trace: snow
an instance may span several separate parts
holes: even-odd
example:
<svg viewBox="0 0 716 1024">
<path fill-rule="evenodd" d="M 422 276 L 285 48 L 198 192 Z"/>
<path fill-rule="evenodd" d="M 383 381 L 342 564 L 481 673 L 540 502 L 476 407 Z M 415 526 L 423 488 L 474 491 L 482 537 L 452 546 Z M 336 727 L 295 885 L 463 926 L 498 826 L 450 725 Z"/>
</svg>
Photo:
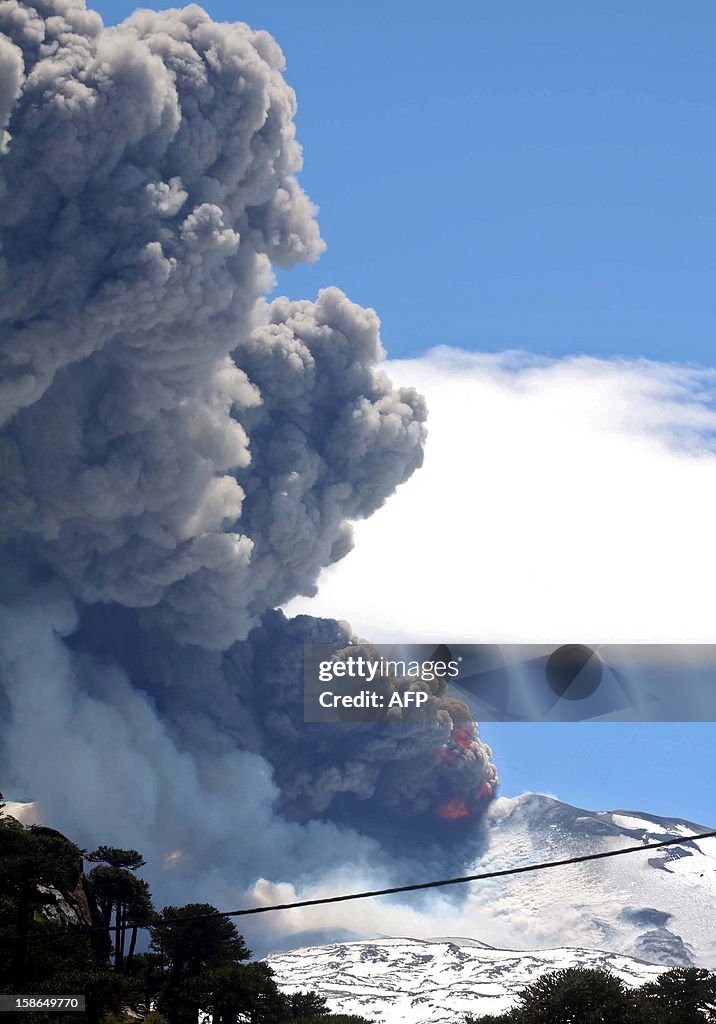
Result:
<svg viewBox="0 0 716 1024">
<path fill-rule="evenodd" d="M 619 814 L 611 814 L 612 822 L 622 828 L 648 831 L 650 827 L 654 823 L 649 823 L 646 819 Z"/>
<path fill-rule="evenodd" d="M 630 986 L 641 984 L 671 965 L 697 964 L 716 969 L 716 933 L 713 922 L 716 899 L 716 838 L 693 842 L 688 837 L 709 827 L 635 811 L 590 812 L 535 793 L 518 797 L 497 800 L 486 818 L 467 871 L 477 872 L 650 843 L 670 838 L 684 840 L 671 847 L 465 886 L 451 921 L 473 933 L 467 937 L 395 938 L 342 942 L 271 954 L 267 959 L 285 990 L 314 989 L 325 996 L 334 1011 L 359 1014 L 383 1024 L 454 1024 L 465 1013 L 498 1013 L 512 1005 L 523 986 L 549 971 L 581 964 L 611 970 Z M 386 933 L 386 920 L 377 915 L 377 925 Z"/>
<path fill-rule="evenodd" d="M 664 969 L 633 958 L 589 949 L 563 948 L 518 952 L 481 946 L 468 939 L 445 939 L 425 940 L 397 938 L 374 942 L 369 941 L 334 944 L 271 955 L 267 959 L 276 974 L 277 983 L 287 992 L 310 988 L 323 994 L 334 1012 L 355 1013 L 386 1024 L 438 1024 L 457 1021 L 465 1013 L 499 1013 L 513 1005 L 524 986 L 551 971 L 568 967 L 587 966 L 610 970 L 632 987 L 654 978 Z"/>
<path fill-rule="evenodd" d="M 475 871 L 570 857 L 675 838 L 685 841 L 671 847 L 509 878 L 484 885 L 469 894 L 471 919 L 479 923 L 473 935 L 504 947 L 544 947 L 566 944 L 605 949 L 622 954 L 643 956 L 646 941 L 656 962 L 704 965 L 713 970 L 716 966 L 716 932 L 713 927 L 713 909 L 716 898 L 716 839 L 691 842 L 687 836 L 710 829 L 706 826 L 678 819 L 664 818 L 637 811 L 590 812 L 538 794 L 525 794 L 488 816 L 486 846 L 475 859 Z"/>
</svg>

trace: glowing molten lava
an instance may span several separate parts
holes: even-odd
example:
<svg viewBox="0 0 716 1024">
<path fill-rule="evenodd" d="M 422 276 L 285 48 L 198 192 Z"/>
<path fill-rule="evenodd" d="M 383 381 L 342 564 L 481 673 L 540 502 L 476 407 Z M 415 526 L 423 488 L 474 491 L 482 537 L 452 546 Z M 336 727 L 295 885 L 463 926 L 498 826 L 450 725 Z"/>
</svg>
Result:
<svg viewBox="0 0 716 1024">
<path fill-rule="evenodd" d="M 484 749 L 479 741 L 475 724 L 462 722 L 453 724 L 448 740 L 433 751 L 433 762 L 436 768 L 450 774 L 452 778 L 445 786 L 454 793 L 457 788 L 464 790 L 439 804 L 435 809 L 437 816 L 444 820 L 458 820 L 478 814 L 486 802 L 492 798 L 497 782 L 497 774 L 493 765 L 484 766 Z M 475 787 L 475 769 L 484 779 Z M 468 784 L 473 781 L 473 788 Z"/>
<path fill-rule="evenodd" d="M 452 727 L 450 741 L 463 750 L 468 750 L 475 741 L 474 730 L 474 726 L 472 731 L 463 725 L 457 725 Z"/>
<path fill-rule="evenodd" d="M 464 798 L 457 797 L 441 805 L 437 809 L 437 813 L 439 817 L 448 820 L 456 820 L 470 815 L 470 811 Z"/>
<path fill-rule="evenodd" d="M 484 802 L 493 796 L 493 785 L 486 780 L 481 786 L 475 789 L 469 795 L 455 797 L 437 807 L 436 812 L 439 817 L 445 820 L 456 820 L 476 814 Z"/>
</svg>

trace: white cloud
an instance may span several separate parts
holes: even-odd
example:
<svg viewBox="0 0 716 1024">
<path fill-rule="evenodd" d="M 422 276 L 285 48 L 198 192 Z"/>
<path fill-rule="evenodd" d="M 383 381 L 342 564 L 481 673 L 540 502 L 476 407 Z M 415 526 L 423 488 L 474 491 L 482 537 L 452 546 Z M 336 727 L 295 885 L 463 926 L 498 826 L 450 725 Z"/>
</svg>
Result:
<svg viewBox="0 0 716 1024">
<path fill-rule="evenodd" d="M 317 598 L 294 600 L 286 610 L 348 619 L 358 633 L 375 641 L 410 640 L 513 642 L 716 642 L 712 595 L 716 566 L 713 526 L 716 507 L 716 371 L 643 361 L 607 361 L 580 357 L 548 362 L 520 353 L 485 355 L 441 348 L 418 359 L 390 362 L 387 369 L 398 384 L 414 384 L 427 395 L 430 414 L 425 466 L 371 519 L 356 525 L 356 549 L 340 563 L 323 572 Z"/>
</svg>

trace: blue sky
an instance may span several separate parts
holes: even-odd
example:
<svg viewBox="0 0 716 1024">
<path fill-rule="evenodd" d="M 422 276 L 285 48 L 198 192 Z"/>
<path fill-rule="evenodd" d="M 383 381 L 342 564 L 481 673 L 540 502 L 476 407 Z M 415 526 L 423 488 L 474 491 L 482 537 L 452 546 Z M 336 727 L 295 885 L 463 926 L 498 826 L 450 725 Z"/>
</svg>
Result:
<svg viewBox="0 0 716 1024">
<path fill-rule="evenodd" d="M 304 185 L 321 208 L 321 224 L 329 249 L 317 265 L 281 276 L 281 290 L 307 297 L 328 281 L 340 285 L 355 301 L 376 306 L 384 322 L 384 340 L 392 355 L 411 354 L 439 343 L 486 349 L 522 348 L 556 355 L 579 351 L 711 362 L 713 321 L 715 141 L 712 98 L 714 6 L 697 0 L 683 8 L 659 0 L 629 4 L 512 0 L 497 5 L 465 0 L 349 4 L 214 0 L 205 6 L 216 19 L 243 20 L 273 32 L 287 53 L 287 77 L 299 94 L 299 134 L 305 148 Z M 131 3 L 105 0 L 95 5 L 109 22 L 130 11 Z"/>
<path fill-rule="evenodd" d="M 594 810 L 641 810 L 664 816 L 674 816 L 711 826 L 716 825 L 716 801 L 712 785 L 716 727 L 710 723 L 563 723 L 541 724 L 486 723 L 480 726 L 481 737 L 493 746 L 502 781 L 501 791 L 508 796 L 531 790 L 549 793 L 568 803 Z"/>
<path fill-rule="evenodd" d="M 633 3 L 511 0 L 498 4 L 462 1 L 345 4 L 215 0 L 203 6 L 218 20 L 243 20 L 272 32 L 287 53 L 287 77 L 299 95 L 298 130 L 306 153 L 302 183 L 321 208 L 320 223 L 329 248 L 317 264 L 279 275 L 280 290 L 294 297 L 312 297 L 320 286 L 337 283 L 355 301 L 375 307 L 383 320 L 383 341 L 392 357 L 415 355 L 439 343 L 486 351 L 516 348 L 556 356 L 578 353 L 631 356 L 712 365 L 716 138 L 713 128 L 713 47 L 716 7 L 698 0 L 683 8 L 660 0 Z M 622 806 L 716 822 L 716 801 L 712 794 L 714 726 L 601 724 L 578 726 L 486 726 L 482 733 L 494 746 L 507 794 L 535 788 L 593 808 Z M 133 3 L 106 0 L 92 4 L 109 24 L 129 14 Z"/>
</svg>

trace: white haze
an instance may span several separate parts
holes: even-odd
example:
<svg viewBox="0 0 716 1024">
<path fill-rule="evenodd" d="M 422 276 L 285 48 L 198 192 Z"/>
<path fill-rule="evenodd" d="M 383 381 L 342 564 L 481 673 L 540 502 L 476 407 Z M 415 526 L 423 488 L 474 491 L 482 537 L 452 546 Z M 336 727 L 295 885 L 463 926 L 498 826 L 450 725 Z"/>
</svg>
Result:
<svg viewBox="0 0 716 1024">
<path fill-rule="evenodd" d="M 355 551 L 322 574 L 317 598 L 294 600 L 286 610 L 322 615 L 339 608 L 358 634 L 377 640 L 521 642 L 714 642 L 716 638 L 711 582 L 716 571 L 716 554 L 712 542 L 716 481 L 714 371 L 645 361 L 611 361 L 588 358 L 541 360 L 520 352 L 487 356 L 442 347 L 415 359 L 391 362 L 388 369 L 395 381 L 411 380 L 426 396 L 430 413 L 424 468 L 373 518 L 357 526 Z"/>
</svg>

